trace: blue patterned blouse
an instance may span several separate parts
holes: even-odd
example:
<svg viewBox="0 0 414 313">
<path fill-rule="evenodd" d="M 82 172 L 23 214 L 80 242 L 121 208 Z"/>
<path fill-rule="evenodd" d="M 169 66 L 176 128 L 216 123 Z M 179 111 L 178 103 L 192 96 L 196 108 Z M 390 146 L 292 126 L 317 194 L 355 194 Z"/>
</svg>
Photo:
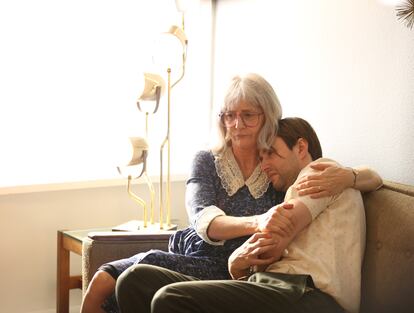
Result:
<svg viewBox="0 0 414 313">
<path fill-rule="evenodd" d="M 243 237 L 225 241 L 223 245 L 211 245 L 200 238 L 194 227 L 197 217 L 204 208 L 212 206 L 216 206 L 230 216 L 250 216 L 264 213 L 270 208 L 275 205 L 282 202 L 284 198 L 284 193 L 276 192 L 270 183 L 263 195 L 257 198 L 253 197 L 248 187 L 244 185 L 233 194 L 229 196 L 228 192 L 223 185 L 222 181 L 217 172 L 217 168 L 214 155 L 209 151 L 201 151 L 195 156 L 189 178 L 187 182 L 187 195 L 186 193 L 187 210 L 190 220 L 191 226 L 183 230 L 177 232 L 170 240 L 170 252 L 187 256 L 189 261 L 193 258 L 197 265 L 197 273 L 189 274 L 205 279 L 220 279 L 229 278 L 229 274 L 227 268 L 227 260 L 231 253 L 245 241 L 249 237 Z M 205 261 L 210 266 L 204 266 Z M 216 265 L 212 266 L 211 261 Z"/>
</svg>

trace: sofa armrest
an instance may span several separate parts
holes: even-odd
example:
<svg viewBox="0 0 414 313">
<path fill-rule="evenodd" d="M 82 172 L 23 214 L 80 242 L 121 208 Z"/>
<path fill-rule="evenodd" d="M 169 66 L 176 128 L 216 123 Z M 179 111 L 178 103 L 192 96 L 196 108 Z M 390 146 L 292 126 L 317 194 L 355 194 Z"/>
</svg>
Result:
<svg viewBox="0 0 414 313">
<path fill-rule="evenodd" d="M 414 234 L 414 186 L 401 184 L 389 181 L 385 181 L 382 188 L 373 192 L 364 194 L 364 200 L 367 223 L 367 240 L 362 275 L 362 292 L 361 313 L 412 312 L 414 305 L 413 291 L 414 287 L 414 246 L 413 242 Z"/>
</svg>

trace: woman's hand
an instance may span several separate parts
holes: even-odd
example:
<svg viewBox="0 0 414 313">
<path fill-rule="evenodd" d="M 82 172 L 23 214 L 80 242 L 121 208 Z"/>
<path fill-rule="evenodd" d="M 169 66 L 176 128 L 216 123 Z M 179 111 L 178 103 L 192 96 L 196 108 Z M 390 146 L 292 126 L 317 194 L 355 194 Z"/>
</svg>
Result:
<svg viewBox="0 0 414 313">
<path fill-rule="evenodd" d="M 353 186 L 354 180 L 355 177 L 351 168 L 340 167 L 332 163 L 322 162 L 311 165 L 311 168 L 318 171 L 317 173 L 302 177 L 296 184 L 296 188 L 300 196 L 310 195 L 310 197 L 314 199 L 328 196 L 332 196 L 340 193 L 345 189 Z"/>
<path fill-rule="evenodd" d="M 278 260 L 277 257 L 271 255 L 266 258 L 261 258 L 262 255 L 276 248 L 278 243 L 277 237 L 269 233 L 255 233 L 244 243 L 231 254 L 228 260 L 228 269 L 233 279 L 238 279 L 249 274 L 250 267 L 255 266 L 266 266 Z"/>
<path fill-rule="evenodd" d="M 291 236 L 294 229 L 293 215 L 290 210 L 293 208 L 293 204 L 287 203 L 283 203 L 269 209 L 268 211 L 262 214 L 257 216 L 257 223 L 256 232 L 273 232 L 283 237 L 287 237 Z"/>
</svg>

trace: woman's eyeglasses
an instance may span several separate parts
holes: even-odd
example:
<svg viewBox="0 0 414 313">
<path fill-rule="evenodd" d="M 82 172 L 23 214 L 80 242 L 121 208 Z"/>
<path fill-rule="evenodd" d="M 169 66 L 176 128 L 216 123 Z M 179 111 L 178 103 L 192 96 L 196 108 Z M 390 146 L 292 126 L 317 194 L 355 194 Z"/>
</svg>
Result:
<svg viewBox="0 0 414 313">
<path fill-rule="evenodd" d="M 240 119 L 246 127 L 254 127 L 258 125 L 260 119 L 259 117 L 264 113 L 260 112 L 242 111 L 243 112 L 230 111 L 226 111 L 228 112 L 223 112 L 219 114 L 220 120 L 223 126 L 227 127 L 228 128 L 234 127 L 236 125 L 236 121 L 237 121 L 239 117 Z"/>
</svg>

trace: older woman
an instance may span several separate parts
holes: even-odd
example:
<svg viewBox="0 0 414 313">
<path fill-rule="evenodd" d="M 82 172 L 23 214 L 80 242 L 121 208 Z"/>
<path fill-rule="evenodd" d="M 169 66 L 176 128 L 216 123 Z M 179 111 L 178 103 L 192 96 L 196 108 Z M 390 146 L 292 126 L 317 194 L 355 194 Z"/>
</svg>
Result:
<svg viewBox="0 0 414 313">
<path fill-rule="evenodd" d="M 283 201 L 284 194 L 274 190 L 260 166 L 258 149 L 268 149 L 273 142 L 273 136 L 282 113 L 281 106 L 271 85 L 263 78 L 255 73 L 233 78 L 227 92 L 217 123 L 220 141 L 211 151 L 201 151 L 195 156 L 187 184 L 186 197 L 187 210 L 190 220 L 190 226 L 183 230 L 177 231 L 170 239 L 169 252 L 154 250 L 138 254 L 128 259 L 116 261 L 103 265 L 93 278 L 83 301 L 81 313 L 102 312 L 101 305 L 104 300 L 113 293 L 116 281 L 120 274 L 127 270 L 123 275 L 129 275 L 136 264 L 149 264 L 159 266 L 202 279 L 231 279 L 227 267 L 227 260 L 231 253 L 245 241 L 248 236 L 258 231 L 272 231 L 284 235 L 289 235 L 292 224 L 289 218 L 289 208 L 276 210 L 271 208 Z M 353 175 L 351 169 L 328 169 L 327 180 L 335 184 L 324 184 L 324 192 L 330 192 L 348 187 L 348 176 Z M 314 179 L 303 183 L 306 192 L 320 192 L 320 180 Z M 118 311 L 113 301 L 106 301 L 104 307 L 107 312 Z M 368 171 L 368 177 L 375 175 Z"/>
<path fill-rule="evenodd" d="M 186 255 L 196 255 L 209 257 L 206 261 L 215 264 L 207 268 L 200 268 L 197 276 L 210 279 L 214 277 L 230 278 L 226 266 L 228 256 L 252 234 L 261 231 L 273 231 L 282 235 L 290 232 L 289 208 L 276 210 L 270 209 L 283 201 L 284 194 L 274 190 L 267 177 L 260 169 L 259 154 L 260 149 L 268 150 L 274 139 L 272 135 L 282 114 L 282 110 L 275 92 L 267 81 L 256 73 L 234 77 L 227 92 L 217 123 L 219 134 L 218 144 L 210 151 L 201 151 L 195 157 L 190 176 L 187 182 L 186 204 L 192 227 L 178 233 L 180 239 L 174 238 L 175 249 Z M 378 174 L 367 168 L 360 168 L 356 170 L 349 168 L 331 167 L 325 164 L 315 167 L 323 172 L 302 181 L 301 190 L 302 194 L 312 193 L 315 198 L 339 193 L 347 187 L 354 187 L 362 191 L 371 191 L 381 186 L 382 181 Z M 358 171 L 358 184 L 356 184 L 355 175 Z"/>
</svg>

